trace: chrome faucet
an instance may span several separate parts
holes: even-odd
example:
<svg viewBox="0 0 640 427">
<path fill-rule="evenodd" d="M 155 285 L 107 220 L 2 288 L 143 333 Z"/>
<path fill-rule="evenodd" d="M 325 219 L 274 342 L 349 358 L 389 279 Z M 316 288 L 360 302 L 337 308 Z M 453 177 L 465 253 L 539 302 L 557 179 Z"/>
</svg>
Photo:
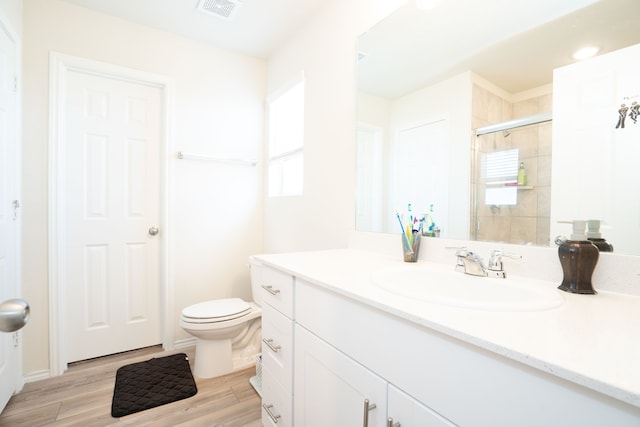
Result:
<svg viewBox="0 0 640 427">
<path fill-rule="evenodd" d="M 456 266 L 456 270 L 467 274 L 478 276 L 486 276 L 485 267 L 481 258 L 474 252 L 470 251 L 466 248 L 461 248 L 456 251 L 457 262 Z"/>
<path fill-rule="evenodd" d="M 491 277 L 492 278 L 506 278 L 506 273 L 503 267 L 502 257 L 506 257 L 516 259 L 521 259 L 522 256 L 497 250 L 492 251 L 488 264 L 488 267 L 485 267 L 481 257 L 466 248 L 459 248 L 456 252 L 457 261 L 456 270 L 470 275 Z"/>
</svg>

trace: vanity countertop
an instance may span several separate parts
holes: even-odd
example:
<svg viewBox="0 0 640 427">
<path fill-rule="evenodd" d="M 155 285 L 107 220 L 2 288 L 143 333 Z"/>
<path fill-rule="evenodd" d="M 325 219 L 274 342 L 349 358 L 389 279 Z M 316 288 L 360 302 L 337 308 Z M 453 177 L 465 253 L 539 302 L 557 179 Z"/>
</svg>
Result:
<svg viewBox="0 0 640 427">
<path fill-rule="evenodd" d="M 448 268 L 442 264 L 425 261 L 406 263 L 400 258 L 356 249 L 331 250 L 261 255 L 255 257 L 266 265 L 278 268 L 300 278 L 388 313 L 562 378 L 640 408 L 640 297 L 598 290 L 598 295 L 577 295 L 558 291 L 564 299 L 562 306 L 542 311 L 490 311 L 455 307 L 431 303 L 395 294 L 375 285 L 371 274 L 387 269 Z M 540 286 L 556 288 L 558 284 L 540 281 Z M 478 286 L 482 286 L 482 278 L 478 277 Z M 455 260 L 449 267 L 454 269 Z"/>
</svg>

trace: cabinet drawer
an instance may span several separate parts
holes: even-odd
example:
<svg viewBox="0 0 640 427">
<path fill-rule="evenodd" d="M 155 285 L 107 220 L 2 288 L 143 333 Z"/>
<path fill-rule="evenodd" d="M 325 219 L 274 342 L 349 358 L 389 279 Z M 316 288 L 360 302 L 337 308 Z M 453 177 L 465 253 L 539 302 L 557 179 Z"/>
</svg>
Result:
<svg viewBox="0 0 640 427">
<path fill-rule="evenodd" d="M 262 302 L 272 306 L 289 318 L 293 318 L 293 276 L 265 266 L 261 266 L 260 279 Z"/>
<path fill-rule="evenodd" d="M 262 425 L 265 427 L 288 427 L 293 425 L 292 418 L 292 395 L 285 390 L 268 370 L 264 370 L 262 381 L 263 386 L 262 395 Z"/>
<path fill-rule="evenodd" d="M 262 318 L 262 333 L 263 341 L 262 345 L 263 363 L 263 369 L 268 371 L 289 393 L 292 389 L 293 345 L 293 322 L 282 314 L 266 303 L 263 307 Z"/>
</svg>

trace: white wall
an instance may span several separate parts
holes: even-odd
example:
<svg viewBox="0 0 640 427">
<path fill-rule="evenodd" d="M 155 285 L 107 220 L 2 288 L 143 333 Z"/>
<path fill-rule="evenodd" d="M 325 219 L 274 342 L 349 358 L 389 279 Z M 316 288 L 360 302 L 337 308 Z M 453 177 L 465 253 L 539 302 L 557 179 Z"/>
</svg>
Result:
<svg viewBox="0 0 640 427">
<path fill-rule="evenodd" d="M 275 252 L 342 247 L 347 246 L 349 233 L 355 228 L 355 171 L 356 155 L 355 146 L 356 124 L 356 39 L 380 17 L 378 2 L 363 0 L 335 2 L 296 34 L 269 59 L 268 70 L 268 92 L 275 91 L 299 71 L 304 70 L 306 82 L 304 168 L 304 195 L 300 197 L 269 198 L 265 200 L 265 252 Z"/>
<path fill-rule="evenodd" d="M 470 171 L 468 166 L 471 162 L 471 137 L 472 133 L 471 112 L 471 73 L 465 72 L 391 101 L 362 93 L 358 94 L 358 121 L 384 128 L 386 149 L 385 156 L 385 165 L 388 170 L 392 167 L 394 155 L 392 148 L 400 130 L 440 120 L 446 120 L 449 145 L 449 175 L 440 178 L 448 180 L 449 189 L 448 206 L 436 206 L 436 224 L 448 224 L 442 237 L 455 238 L 464 238 L 469 235 L 470 195 Z M 398 226 L 397 221 L 391 216 L 396 208 L 404 208 L 407 202 L 413 203 L 415 209 L 419 209 L 418 214 L 427 206 L 416 206 L 416 199 L 408 200 L 399 205 L 393 203 L 393 194 L 387 194 L 380 215 L 384 218 L 383 229 L 390 233 L 396 233 Z M 385 193 L 393 193 L 388 184 Z M 385 178 L 385 182 L 390 182 L 391 176 Z M 425 166 L 429 159 L 424 159 Z M 446 220 L 441 217 L 446 214 Z"/>
<path fill-rule="evenodd" d="M 390 120 L 393 140 L 398 130 L 439 120 L 446 120 L 449 149 L 449 175 L 440 178 L 448 181 L 448 206 L 435 206 L 435 222 L 449 224 L 443 231 L 443 237 L 462 239 L 469 235 L 470 199 L 470 177 L 472 125 L 471 120 L 471 73 L 465 72 L 392 101 Z M 438 215 L 444 214 L 447 218 L 438 220 Z M 428 206 L 414 206 L 419 210 Z"/>
<path fill-rule="evenodd" d="M 357 97 L 357 118 L 358 126 L 373 127 L 381 130 L 381 155 L 378 176 L 375 176 L 376 168 L 370 170 L 372 176 L 365 178 L 360 174 L 362 170 L 368 170 L 372 165 L 363 168 L 357 163 L 356 168 L 356 181 L 355 201 L 357 209 L 369 208 L 373 209 L 377 208 L 377 212 L 359 212 L 360 218 L 356 219 L 355 229 L 385 232 L 398 229 L 395 222 L 396 228 L 390 228 L 388 210 L 390 195 L 388 190 L 389 174 L 389 161 L 392 155 L 390 147 L 390 125 L 389 127 L 391 101 L 385 98 L 369 94 L 359 91 Z M 356 135 L 357 143 L 357 150 L 360 151 L 360 134 Z M 365 161 L 374 161 L 365 157 Z M 378 194 L 370 194 L 378 190 Z M 357 153 L 358 157 L 363 153 Z M 363 182 L 358 181 L 363 178 Z"/>
<path fill-rule="evenodd" d="M 554 70 L 553 125 L 553 148 L 551 204 L 551 237 L 571 234 L 571 226 L 557 221 L 598 219 L 603 221 L 602 234 L 614 247 L 615 253 L 638 254 L 640 234 L 640 193 L 637 189 L 640 173 L 637 160 L 640 155 L 640 123 L 635 123 L 629 115 L 630 111 L 626 111 L 625 128 L 618 127 L 619 110 L 624 103 L 628 109 L 633 103 L 640 104 L 640 81 L 637 76 L 640 65 L 640 44 Z"/>
<path fill-rule="evenodd" d="M 22 14 L 22 0 L 0 0 L 0 13 L 4 17 L 3 21 L 7 23 L 10 31 L 20 38 L 19 43 L 22 42 L 23 25 Z"/>
<path fill-rule="evenodd" d="M 47 173 L 49 52 L 54 51 L 171 77 L 175 80 L 175 112 L 173 152 L 181 150 L 224 157 L 261 158 L 262 154 L 266 64 L 261 60 L 231 53 L 173 35 L 131 23 L 57 0 L 24 0 L 24 70 L 23 225 L 23 295 L 31 303 L 32 318 L 24 333 L 24 366 L 26 375 L 47 371 L 49 342 L 47 260 Z M 207 299 L 234 296 L 249 298 L 250 290 L 247 262 L 248 255 L 262 251 L 262 166 L 255 168 L 216 165 L 212 163 L 173 159 L 172 198 L 169 204 L 173 244 L 169 249 L 174 293 L 172 318 L 176 341 L 188 337 L 178 326 L 179 312 L 184 306 Z"/>
</svg>

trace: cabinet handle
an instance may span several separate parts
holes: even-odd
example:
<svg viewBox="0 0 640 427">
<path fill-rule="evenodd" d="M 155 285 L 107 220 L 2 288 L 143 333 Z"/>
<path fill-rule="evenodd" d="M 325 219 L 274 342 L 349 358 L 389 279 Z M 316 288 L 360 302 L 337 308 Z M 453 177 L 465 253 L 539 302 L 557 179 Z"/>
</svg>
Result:
<svg viewBox="0 0 640 427">
<path fill-rule="evenodd" d="M 263 343 L 269 347 L 272 351 L 277 353 L 281 348 L 281 346 L 279 345 L 274 345 L 273 343 L 273 339 L 262 339 Z"/>
<path fill-rule="evenodd" d="M 274 407 L 273 406 L 272 404 L 266 404 L 266 403 L 262 405 L 268 415 L 275 424 L 277 424 L 279 419 L 281 418 L 281 415 L 276 415 L 270 410 Z"/>
<path fill-rule="evenodd" d="M 272 295 L 276 295 L 280 293 L 280 290 L 278 289 L 273 289 L 273 286 L 271 285 L 262 285 L 261 287 L 271 294 Z"/>
<path fill-rule="evenodd" d="M 389 417 L 387 421 L 387 427 L 401 427 L 401 424 L 399 423 L 394 423 L 393 418 Z"/>
<path fill-rule="evenodd" d="M 368 427 L 368 425 L 369 411 L 370 411 L 376 408 L 376 404 L 374 403 L 370 404 L 370 402 L 368 399 L 364 399 L 364 403 L 363 422 L 363 427 Z"/>
</svg>

